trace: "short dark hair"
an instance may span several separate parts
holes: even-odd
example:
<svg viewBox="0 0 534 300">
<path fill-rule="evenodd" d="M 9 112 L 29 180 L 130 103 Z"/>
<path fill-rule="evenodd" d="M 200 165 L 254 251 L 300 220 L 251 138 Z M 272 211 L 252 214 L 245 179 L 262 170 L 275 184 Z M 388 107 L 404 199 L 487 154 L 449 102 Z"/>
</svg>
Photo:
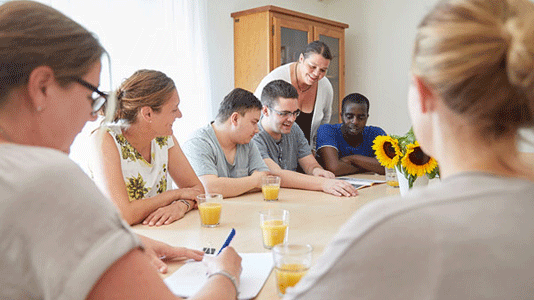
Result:
<svg viewBox="0 0 534 300">
<path fill-rule="evenodd" d="M 329 48 L 324 42 L 318 40 L 312 42 L 307 45 L 303 53 L 304 57 L 304 58 L 308 58 L 311 54 L 317 54 L 322 55 L 325 59 L 332 60 L 333 57 Z"/>
<path fill-rule="evenodd" d="M 261 102 L 257 98 L 254 94 L 248 91 L 241 88 L 235 88 L 227 95 L 224 98 L 220 105 L 217 116 L 216 115 L 216 120 L 220 122 L 225 122 L 234 112 L 238 112 L 241 115 L 245 115 L 246 112 L 252 109 L 261 110 L 262 106 Z"/>
<path fill-rule="evenodd" d="M 263 88 L 261 96 L 261 101 L 264 106 L 271 107 L 277 103 L 279 97 L 291 99 L 298 99 L 299 95 L 295 87 L 291 84 L 286 81 L 282 80 L 274 80 L 270 82 Z"/>
<path fill-rule="evenodd" d="M 346 112 L 345 111 L 345 108 L 348 103 L 361 104 L 365 104 L 367 108 L 367 114 L 369 114 L 369 101 L 366 97 L 361 94 L 357 93 L 353 93 L 344 97 L 342 101 L 342 113 Z"/>
</svg>

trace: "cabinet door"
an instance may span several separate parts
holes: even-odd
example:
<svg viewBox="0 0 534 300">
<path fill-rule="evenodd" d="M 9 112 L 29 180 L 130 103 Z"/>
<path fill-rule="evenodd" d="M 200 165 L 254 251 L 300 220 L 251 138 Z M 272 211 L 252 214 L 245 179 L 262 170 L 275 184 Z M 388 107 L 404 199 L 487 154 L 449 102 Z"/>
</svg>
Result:
<svg viewBox="0 0 534 300">
<path fill-rule="evenodd" d="M 274 17 L 273 20 L 274 35 L 273 42 L 273 56 L 272 69 L 287 63 L 297 61 L 300 53 L 304 50 L 307 44 L 312 41 L 313 35 L 313 26 L 306 22 L 287 17 Z"/>
<path fill-rule="evenodd" d="M 326 77 L 328 78 L 332 85 L 334 92 L 332 114 L 330 124 L 340 123 L 340 114 L 341 102 L 345 94 L 345 84 L 344 80 L 345 76 L 344 43 L 344 34 L 343 30 L 340 30 L 333 27 L 329 27 L 315 26 L 314 31 L 314 40 L 320 40 L 329 46 L 333 58 L 330 63 Z"/>
</svg>

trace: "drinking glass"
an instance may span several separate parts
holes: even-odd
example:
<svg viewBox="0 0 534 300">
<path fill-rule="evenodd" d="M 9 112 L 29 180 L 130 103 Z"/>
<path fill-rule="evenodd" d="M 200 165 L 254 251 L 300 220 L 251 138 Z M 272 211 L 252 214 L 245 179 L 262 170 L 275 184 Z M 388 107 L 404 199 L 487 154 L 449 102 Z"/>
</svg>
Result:
<svg viewBox="0 0 534 300">
<path fill-rule="evenodd" d="M 264 198 L 265 201 L 277 201 L 278 199 L 279 192 L 280 186 L 280 178 L 281 177 L 277 176 L 267 175 L 269 176 L 264 176 L 262 179 L 262 191 Z"/>
<path fill-rule="evenodd" d="M 219 225 L 222 207 L 222 200 L 223 198 L 221 194 L 210 193 L 206 194 L 201 194 L 197 196 L 198 202 L 198 208 L 200 217 L 201 225 L 204 227 L 216 227 Z"/>
<path fill-rule="evenodd" d="M 388 186 L 399 188 L 399 183 L 397 177 L 397 173 L 395 168 L 385 168 L 385 172 L 386 182 Z"/>
<path fill-rule="evenodd" d="M 287 242 L 288 237 L 289 217 L 289 211 L 282 209 L 269 209 L 271 210 L 260 211 L 260 226 L 262 230 L 263 244 L 265 248 L 270 249 L 274 246 L 278 244 L 282 244 Z"/>
<path fill-rule="evenodd" d="M 275 271 L 278 294 L 281 298 L 285 293 L 287 288 L 295 286 L 307 272 L 311 266 L 313 248 L 309 245 L 287 244 L 280 244 L 273 247 L 272 251 L 275 267 Z"/>
</svg>

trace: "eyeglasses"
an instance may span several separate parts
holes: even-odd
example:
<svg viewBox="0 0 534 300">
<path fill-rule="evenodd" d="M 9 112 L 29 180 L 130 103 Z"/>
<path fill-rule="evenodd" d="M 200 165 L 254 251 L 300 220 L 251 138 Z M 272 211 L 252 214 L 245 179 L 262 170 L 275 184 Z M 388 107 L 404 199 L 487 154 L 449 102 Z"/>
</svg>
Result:
<svg viewBox="0 0 534 300">
<path fill-rule="evenodd" d="M 90 100 L 92 100 L 92 110 L 91 114 L 94 116 L 102 107 L 106 102 L 107 100 L 108 95 L 101 91 L 96 87 L 84 80 L 78 77 L 73 76 L 69 78 L 71 79 L 83 86 L 93 91 L 93 93 Z"/>
<path fill-rule="evenodd" d="M 291 115 L 293 115 L 295 118 L 299 116 L 301 112 L 298 108 L 295 112 L 285 111 L 279 111 L 271 107 L 269 107 L 271 110 L 275 112 L 280 116 L 284 118 L 289 117 Z"/>
</svg>

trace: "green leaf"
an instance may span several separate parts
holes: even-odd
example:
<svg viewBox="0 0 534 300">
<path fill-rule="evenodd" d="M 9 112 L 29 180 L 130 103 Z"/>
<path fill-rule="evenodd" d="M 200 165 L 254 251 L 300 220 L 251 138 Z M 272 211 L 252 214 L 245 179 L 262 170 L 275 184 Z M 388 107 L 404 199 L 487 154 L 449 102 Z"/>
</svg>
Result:
<svg viewBox="0 0 534 300">
<path fill-rule="evenodd" d="M 436 177 L 437 176 L 439 176 L 439 165 L 437 166 L 429 173 L 428 174 L 429 179 L 432 179 Z"/>
<path fill-rule="evenodd" d="M 412 188 L 414 183 L 417 178 L 417 176 L 409 174 L 408 177 L 409 188 L 411 189 Z"/>
</svg>

